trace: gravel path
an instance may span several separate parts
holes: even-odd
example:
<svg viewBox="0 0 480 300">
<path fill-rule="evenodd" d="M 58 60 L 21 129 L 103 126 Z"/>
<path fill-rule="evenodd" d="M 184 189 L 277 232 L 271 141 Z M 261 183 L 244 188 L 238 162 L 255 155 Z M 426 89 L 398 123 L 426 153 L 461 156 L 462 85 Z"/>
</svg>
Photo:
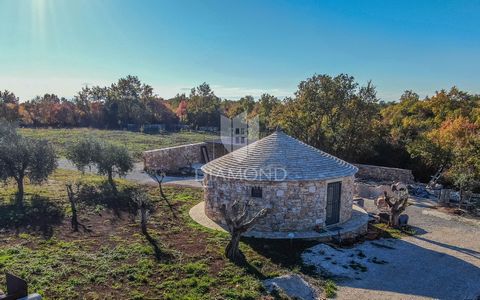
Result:
<svg viewBox="0 0 480 300">
<path fill-rule="evenodd" d="M 135 181 L 142 184 L 158 184 L 150 176 L 143 171 L 144 166 L 143 163 L 135 163 L 134 168 L 131 172 L 127 174 L 125 178 L 129 180 Z M 201 188 L 202 184 L 201 178 L 197 180 L 195 177 L 176 177 L 168 176 L 164 178 L 164 184 L 169 185 L 176 185 L 181 186 Z M 77 170 L 75 166 L 67 159 L 62 158 L 58 160 L 58 168 L 68 170 Z"/>
<path fill-rule="evenodd" d="M 407 213 L 410 217 L 409 223 L 417 229 L 418 235 L 409 237 L 394 241 L 394 250 L 385 248 L 387 264 L 378 265 L 371 269 L 359 280 L 351 279 L 338 282 L 339 291 L 337 295 L 337 299 L 469 299 L 476 300 L 480 295 L 480 225 L 457 217 L 452 217 L 431 208 L 435 203 L 426 200 L 416 200 L 414 204 L 407 208 Z M 370 211 L 374 210 L 373 201 L 366 200 L 366 208 Z"/>
</svg>

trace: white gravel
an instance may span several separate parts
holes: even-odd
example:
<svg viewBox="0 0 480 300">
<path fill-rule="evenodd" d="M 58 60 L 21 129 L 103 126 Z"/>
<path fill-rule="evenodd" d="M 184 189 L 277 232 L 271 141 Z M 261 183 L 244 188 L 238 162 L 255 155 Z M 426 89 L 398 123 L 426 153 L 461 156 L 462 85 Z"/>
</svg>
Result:
<svg viewBox="0 0 480 300">
<path fill-rule="evenodd" d="M 303 255 L 305 262 L 317 266 L 319 272 L 326 270 L 333 275 L 337 272 L 342 279 L 337 279 L 338 292 L 337 299 L 466 299 L 476 300 L 480 295 L 480 226 L 468 223 L 458 219 L 440 215 L 431 208 L 431 201 L 423 200 L 418 200 L 406 209 L 410 217 L 410 223 L 417 231 L 419 235 L 406 237 L 400 240 L 379 241 L 392 248 L 383 248 L 370 242 L 358 245 L 352 249 L 337 251 L 325 245 L 318 245 L 307 250 Z M 356 271 L 350 267 L 351 260 L 355 261 L 360 265 L 366 267 L 366 271 L 362 272 L 359 266 Z M 372 200 L 366 200 L 366 208 L 370 211 L 374 210 Z M 358 257 L 358 250 L 364 251 L 366 258 Z M 387 263 L 372 263 L 373 257 Z M 342 267 L 347 262 L 349 269 Z M 332 265 L 334 259 L 338 263 Z"/>
</svg>

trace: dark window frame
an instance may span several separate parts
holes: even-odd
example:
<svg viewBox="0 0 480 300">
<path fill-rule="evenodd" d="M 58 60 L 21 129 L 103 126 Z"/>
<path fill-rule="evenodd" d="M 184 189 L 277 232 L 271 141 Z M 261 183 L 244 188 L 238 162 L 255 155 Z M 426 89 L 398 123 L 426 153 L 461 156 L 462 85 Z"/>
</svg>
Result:
<svg viewBox="0 0 480 300">
<path fill-rule="evenodd" d="M 263 191 L 262 187 L 257 186 L 253 186 L 252 188 L 251 186 L 251 197 L 256 198 L 263 198 Z"/>
</svg>

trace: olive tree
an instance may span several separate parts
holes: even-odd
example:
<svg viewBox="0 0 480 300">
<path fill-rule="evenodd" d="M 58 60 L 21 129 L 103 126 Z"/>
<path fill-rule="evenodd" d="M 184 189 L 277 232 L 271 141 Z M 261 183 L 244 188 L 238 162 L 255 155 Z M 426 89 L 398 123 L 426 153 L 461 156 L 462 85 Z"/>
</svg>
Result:
<svg viewBox="0 0 480 300">
<path fill-rule="evenodd" d="M 159 189 L 160 197 L 165 201 L 172 213 L 175 218 L 177 218 L 175 211 L 172 205 L 166 196 L 164 192 L 162 187 L 163 181 L 166 176 L 166 168 L 160 167 L 159 168 L 153 169 L 145 169 L 145 171 L 152 179 L 156 181 L 159 187 Z"/>
<path fill-rule="evenodd" d="M 409 195 L 408 190 L 405 184 L 399 183 L 391 185 L 391 193 L 384 192 L 384 199 L 389 208 L 390 212 L 390 216 L 389 225 L 393 227 L 399 227 L 399 218 L 401 214 L 405 211 L 408 205 L 408 201 Z"/>
<path fill-rule="evenodd" d="M 17 187 L 16 203 L 23 206 L 24 196 L 24 184 L 26 177 L 32 184 L 39 184 L 46 180 L 51 173 L 57 168 L 57 159 L 53 147 L 46 140 L 32 139 L 21 136 L 13 125 L 5 122 L 0 122 L 0 179 L 4 181 L 11 179 L 15 180 Z"/>
<path fill-rule="evenodd" d="M 233 203 L 223 204 L 220 209 L 223 217 L 227 225 L 227 228 L 231 236 L 231 238 L 225 250 L 225 256 L 235 263 L 242 263 L 245 259 L 239 248 L 240 239 L 242 234 L 248 232 L 256 224 L 258 220 L 266 215 L 268 211 L 267 207 L 262 209 L 252 216 L 249 211 L 250 203 L 248 202 L 241 202 L 236 199 Z"/>
<path fill-rule="evenodd" d="M 101 142 L 92 138 L 85 138 L 69 146 L 67 153 L 67 158 L 70 159 L 79 170 L 84 171 L 86 167 L 94 167 L 98 174 L 107 176 L 107 179 L 114 192 L 117 192 L 116 185 L 114 181 L 114 175 L 124 176 L 133 169 L 133 159 L 126 147 L 108 143 Z"/>
<path fill-rule="evenodd" d="M 70 144 L 67 148 L 66 158 L 70 160 L 76 167 L 80 171 L 84 172 L 86 167 L 92 167 L 96 158 L 101 150 L 101 143 L 97 140 L 91 137 L 87 137 L 79 140 L 77 142 Z"/>
<path fill-rule="evenodd" d="M 103 144 L 94 162 L 96 167 L 99 174 L 107 176 L 108 182 L 116 193 L 116 186 L 113 177 L 115 174 L 121 177 L 125 176 L 128 172 L 132 170 L 134 166 L 133 159 L 126 147 L 114 145 L 115 144 Z"/>
</svg>

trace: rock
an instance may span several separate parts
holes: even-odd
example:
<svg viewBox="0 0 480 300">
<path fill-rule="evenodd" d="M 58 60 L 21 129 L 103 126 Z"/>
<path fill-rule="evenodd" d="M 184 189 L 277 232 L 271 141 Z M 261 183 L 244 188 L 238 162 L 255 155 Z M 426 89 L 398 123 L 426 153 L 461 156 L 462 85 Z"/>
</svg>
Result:
<svg viewBox="0 0 480 300">
<path fill-rule="evenodd" d="M 314 300 L 319 299 L 319 293 L 308 283 L 304 279 L 298 275 L 294 274 L 295 275 L 287 275 L 273 278 L 273 279 L 264 280 L 263 284 L 266 290 L 270 293 L 277 291 L 281 291 L 291 298 L 305 300 Z"/>
</svg>

